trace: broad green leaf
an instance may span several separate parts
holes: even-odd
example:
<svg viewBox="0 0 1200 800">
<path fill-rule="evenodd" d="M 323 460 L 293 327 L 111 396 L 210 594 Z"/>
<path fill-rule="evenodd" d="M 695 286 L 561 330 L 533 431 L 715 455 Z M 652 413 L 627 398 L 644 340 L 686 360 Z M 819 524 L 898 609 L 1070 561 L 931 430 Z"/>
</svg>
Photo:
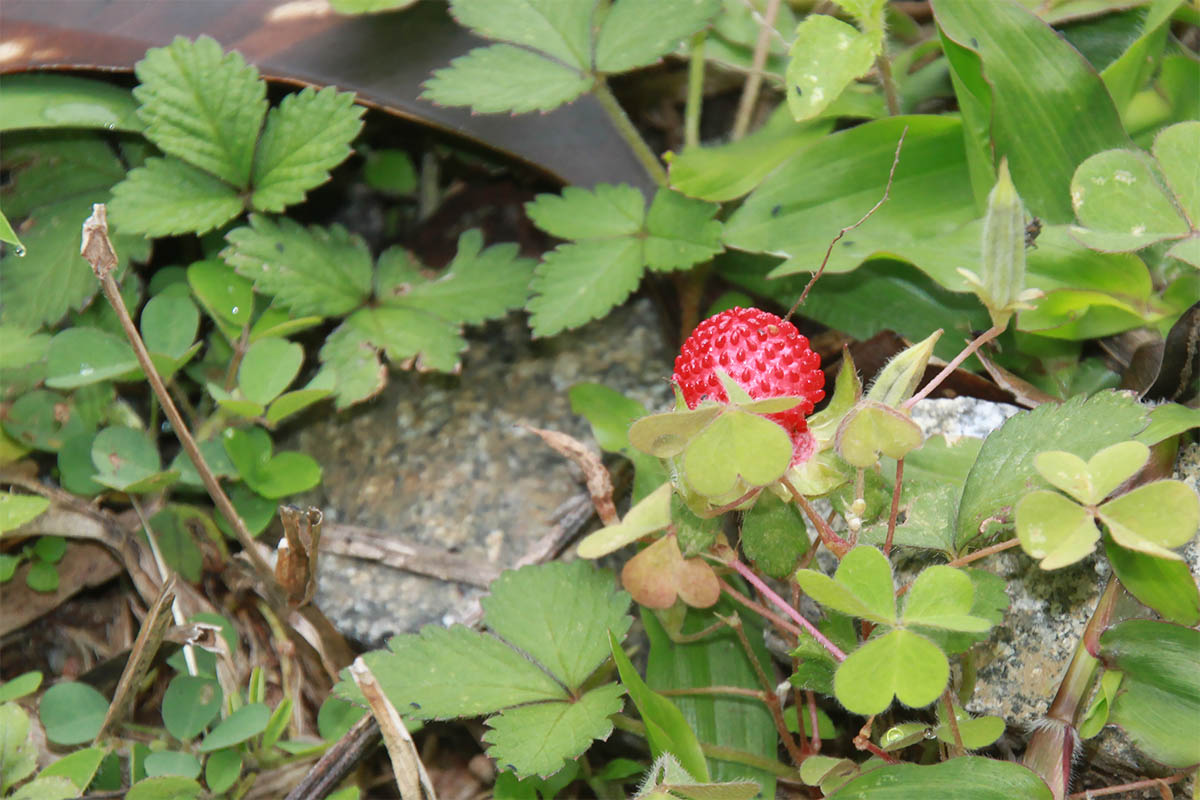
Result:
<svg viewBox="0 0 1200 800">
<path fill-rule="evenodd" d="M 162 150 L 243 189 L 248 185 L 256 143 L 267 106 L 265 82 L 260 79 L 256 68 L 247 64 L 237 52 L 223 53 L 221 45 L 210 37 L 202 36 L 193 42 L 177 36 L 168 47 L 150 49 L 134 68 L 140 83 L 133 95 L 142 105 L 138 113 L 146 126 L 145 135 Z"/>
<path fill-rule="evenodd" d="M 560 195 L 542 194 L 525 205 L 526 214 L 539 228 L 559 238 L 570 239 L 606 238 L 636 234 L 642 227 L 645 210 L 645 200 L 640 190 L 625 184 L 599 184 L 592 190 L 571 186 L 565 187 Z"/>
<path fill-rule="evenodd" d="M 636 420 L 629 429 L 629 440 L 632 446 L 641 452 L 661 458 L 670 458 L 682 452 L 692 438 L 706 427 L 722 413 L 722 406 L 715 404 L 701 406 L 691 411 L 675 411 L 652 415 Z"/>
<path fill-rule="evenodd" d="M 1130 439 L 1146 425 L 1146 410 L 1133 399 L 1117 392 L 1103 391 L 1089 397 L 1077 396 L 1060 405 L 1044 405 L 1013 417 L 987 437 L 965 483 L 957 521 L 956 547 L 961 549 L 982 532 L 980 528 L 989 517 L 1003 516 L 1011 520 L 1013 506 L 1033 489 L 1044 485 L 1034 466 L 1034 459 L 1038 453 L 1052 449 L 1066 450 L 1082 458 L 1088 458 L 1107 446 Z"/>
<path fill-rule="evenodd" d="M 113 188 L 113 198 L 109 205 L 113 225 L 128 232 L 154 237 L 185 233 L 204 233 L 221 226 L 239 214 L 244 209 L 244 202 L 233 187 L 208 173 L 179 159 L 154 157 L 146 160 L 145 165 L 132 170 L 124 180 Z"/>
<path fill-rule="evenodd" d="M 32 781 L 22 786 L 12 794 L 7 796 L 8 800 L 65 800 L 79 796 L 80 789 L 66 777 L 43 777 L 39 776 Z"/>
<path fill-rule="evenodd" d="M 456 625 L 448 629 L 428 625 L 418 634 L 405 634 L 389 639 L 388 650 L 371 651 L 363 656 L 390 701 L 406 715 L 420 719 L 431 719 L 488 714 L 513 705 L 553 700 L 566 701 L 568 696 L 564 687 L 531 661 L 494 636 Z M 336 688 L 339 695 L 353 702 L 364 702 L 352 681 L 344 679 Z"/>
<path fill-rule="evenodd" d="M 0 420 L 6 433 L 21 444 L 35 449 L 56 452 L 68 441 L 74 437 L 91 432 L 89 424 L 67 398 L 55 393 L 38 389 L 24 394 L 14 402 Z"/>
<path fill-rule="evenodd" d="M 106 486 L 131 493 L 148 491 L 167 485 L 178 478 L 178 473 L 161 471 L 161 461 L 158 449 L 144 432 L 121 426 L 111 426 L 99 432 L 92 444 L 92 460 L 97 472 L 93 479 Z"/>
<path fill-rule="evenodd" d="M 1093 701 L 1086 711 L 1083 719 L 1078 726 L 1080 737 L 1085 740 L 1097 736 L 1107 724 L 1111 707 L 1124 676 L 1121 672 L 1114 670 L 1105 670 L 1102 675 Z"/>
<path fill-rule="evenodd" d="M 1055 30 L 1015 2 L 979 4 L 935 1 L 932 6 L 941 34 L 971 58 L 952 60 L 950 65 L 964 83 L 978 88 L 984 95 L 977 101 L 964 106 L 966 126 L 984 129 L 993 153 L 1006 155 L 1015 185 L 1030 212 L 1051 225 L 1072 222 L 1069 188 L 1075 166 L 1096 152 L 1129 144 L 1115 106 L 1097 72 Z M 986 192 L 994 181 L 990 173 L 974 173 L 972 181 L 986 180 Z M 1050 84 L 1028 80 L 1031 74 L 1053 77 Z"/>
<path fill-rule="evenodd" d="M 224 410 L 230 413 L 250 419 L 255 419 L 263 415 L 266 409 L 263 405 L 246 399 L 240 394 L 228 393 L 219 385 L 213 382 L 208 382 L 205 387 L 207 392 L 218 404 Z"/>
<path fill-rule="evenodd" d="M 896 609 L 891 565 L 879 549 L 868 545 L 861 545 L 849 551 L 839 564 L 833 579 L 813 569 L 801 569 L 796 574 L 796 580 L 800 587 L 818 603 L 840 612 L 885 625 L 896 625 Z"/>
<path fill-rule="evenodd" d="M 239 329 L 250 321 L 254 305 L 253 286 L 252 282 L 237 274 L 228 266 L 221 261 L 211 259 L 195 262 L 187 268 L 188 285 L 208 313 L 218 322 L 233 326 Z"/>
<path fill-rule="evenodd" d="M 101 129 L 140 132 L 142 126 L 136 115 L 137 104 L 128 90 L 103 81 L 52 73 L 7 74 L 4 80 L 3 118 L 0 122 L 0 130 L 6 131 L 60 127 Z"/>
<path fill-rule="evenodd" d="M 322 367 L 316 378 L 327 382 L 334 387 L 337 409 L 342 410 L 353 404 L 370 398 L 382 391 L 387 381 L 387 368 L 381 361 L 378 349 L 368 339 L 366 332 L 343 326 L 327 337 L 320 351 Z"/>
<path fill-rule="evenodd" d="M 4 491 L 0 496 L 0 535 L 13 530 L 36 518 L 49 508 L 49 499 L 34 495 L 19 495 Z"/>
<path fill-rule="evenodd" d="M 683 268 L 708 259 L 723 249 L 720 243 L 721 223 L 713 219 L 718 210 L 716 205 L 684 196 L 663 187 L 657 192 L 646 217 L 645 262 L 652 270 L 667 270 Z"/>
<path fill-rule="evenodd" d="M 290 720 L 293 705 L 291 698 L 284 698 L 274 709 L 260 740 L 260 746 L 265 750 L 270 751 L 279 741 Z"/>
<path fill-rule="evenodd" d="M 903 624 L 931 627 L 957 631 L 983 633 L 992 627 L 991 621 L 971 614 L 975 592 L 971 579 L 965 572 L 948 566 L 935 565 L 923 569 L 913 583 L 907 596 L 902 617 Z"/>
<path fill-rule="evenodd" d="M 896 460 L 921 446 L 923 436 L 920 427 L 905 414 L 893 408 L 865 399 L 852 411 L 843 418 L 835 438 L 837 452 L 851 465 L 863 468 L 875 466 L 881 453 Z"/>
<path fill-rule="evenodd" d="M 512 771 L 519 776 L 538 775 L 546 778 L 562 769 L 566 761 L 573 760 L 585 751 L 594 740 L 608 738 L 613 727 L 610 717 L 621 710 L 624 702 L 621 687 L 615 684 L 606 684 L 589 691 L 573 703 L 536 703 L 508 709 L 486 720 L 490 729 L 482 737 L 489 745 L 487 753 L 499 763 L 513 767 Z"/>
<path fill-rule="evenodd" d="M 255 492 L 243 484 L 238 483 L 231 487 L 228 492 L 234 508 L 245 523 L 252 536 L 259 536 L 273 520 L 277 509 L 277 504 Z M 215 516 L 215 521 L 219 529 L 229 538 L 236 538 L 232 527 L 219 511 Z"/>
<path fill-rule="evenodd" d="M 162 293 L 150 299 L 142 310 L 140 318 L 140 329 L 147 349 L 153 354 L 164 354 L 173 359 L 181 359 L 192 346 L 195 341 L 200 319 L 198 310 L 186 294 Z"/>
<path fill-rule="evenodd" d="M 1200 632 L 1168 623 L 1144 620 L 1129 620 L 1109 629 L 1100 636 L 1101 657 L 1105 664 L 1124 672 L 1125 678 L 1111 710 L 1110 722 L 1121 726 L 1139 750 L 1158 761 L 1174 767 L 1187 767 L 1200 762 L 1200 673 L 1195 669 L 1196 655 L 1200 650 Z"/>
<path fill-rule="evenodd" d="M 1123 547 L 1115 542 L 1111 536 L 1105 536 L 1104 543 L 1108 560 L 1121 584 L 1139 601 L 1156 611 L 1169 621 L 1193 627 L 1200 621 L 1200 590 L 1186 562 L 1163 558 Z"/>
<path fill-rule="evenodd" d="M 30 721 L 25 711 L 16 703 L 6 702 L 0 705 L 0 788 L 6 788 L 25 779 L 37 769 L 37 748 L 30 736 Z"/>
<path fill-rule="evenodd" d="M 851 712 L 864 715 L 880 714 L 891 705 L 894 698 L 911 707 L 924 707 L 935 701 L 945 689 L 949 678 L 949 663 L 944 653 L 929 639 L 911 631 L 896 629 L 870 640 L 849 655 L 838 668 L 834 678 L 835 697 Z"/>
<path fill-rule="evenodd" d="M 1101 535 L 1088 510 L 1058 493 L 1046 491 L 1035 491 L 1023 497 L 1016 506 L 1016 528 L 1022 547 L 1028 555 L 1039 560 L 1042 569 L 1052 570 L 1073 564 L 1091 554 Z"/>
<path fill-rule="evenodd" d="M 241 773 L 243 762 L 241 753 L 236 748 L 225 748 L 211 753 L 205 761 L 205 782 L 211 792 L 222 793 L 232 787 Z"/>
<path fill-rule="evenodd" d="M 612 657 L 617 667 L 622 684 L 637 708 L 647 728 L 647 740 L 650 745 L 652 757 L 657 758 L 664 753 L 670 753 L 695 780 L 709 780 L 708 766 L 695 733 L 674 702 L 650 689 L 638 674 L 635 667 L 621 648 L 620 639 L 609 633 Z"/>
<path fill-rule="evenodd" d="M 254 427 L 247 430 L 228 428 L 223 432 L 222 437 L 225 450 L 241 477 L 252 490 L 269 499 L 277 499 L 312 488 L 320 482 L 321 474 L 320 466 L 308 455 L 297 451 L 287 451 L 272 455 L 272 445 L 269 434 L 261 428 Z"/>
<path fill-rule="evenodd" d="M 148 777 L 154 777 L 166 775 L 175 775 L 193 779 L 199 777 L 202 768 L 200 762 L 190 753 L 171 751 L 159 751 L 148 756 L 145 761 L 145 769 Z"/>
<path fill-rule="evenodd" d="M 362 357 L 367 354 L 359 351 L 366 345 L 384 352 L 393 365 L 400 367 L 415 366 L 418 371 L 434 370 L 449 372 L 458 371 L 459 355 L 467 347 L 459 325 L 412 308 L 384 306 L 376 308 L 363 308 L 353 313 L 327 339 L 321 351 L 322 362 L 329 364 L 342 353 Z M 370 384 L 365 372 L 361 377 L 364 384 Z M 344 367 L 335 367 L 335 374 Z"/>
<path fill-rule="evenodd" d="M 510 311 L 521 308 L 526 302 L 534 264 L 532 260 L 519 257 L 516 244 L 499 244 L 483 249 L 483 235 L 479 229 L 470 229 L 459 237 L 457 255 L 443 274 L 434 280 L 419 279 L 381 300 L 386 305 L 412 308 L 450 321 L 475 324 L 502 317 Z M 380 257 L 380 271 L 388 252 Z"/>
<path fill-rule="evenodd" d="M 317 326 L 321 323 L 321 316 L 309 316 L 297 318 L 278 308 L 266 308 L 252 325 L 249 340 L 252 344 L 259 339 L 271 336 L 286 337 L 307 329 Z"/>
<path fill-rule="evenodd" d="M 787 433 L 780 425 L 766 418 L 734 409 L 728 409 L 689 441 L 682 458 L 682 477 L 696 493 L 709 498 L 720 498 L 740 487 L 766 486 L 782 477 L 790 464 L 793 448 Z"/>
<path fill-rule="evenodd" d="M 1165 239 L 1178 238 L 1190 234 L 1189 222 L 1178 211 L 1156 165 L 1146 153 L 1128 150 L 1109 150 L 1090 157 L 1077 168 L 1071 183 L 1071 199 L 1077 217 L 1086 230 L 1075 230 L 1075 234 L 1084 244 L 1107 251 L 1135 250 Z"/>
<path fill-rule="evenodd" d="M 797 124 L 785 108 L 779 107 L 762 128 L 737 141 L 715 146 L 687 147 L 669 162 L 670 187 L 683 194 L 712 202 L 722 202 L 738 198 L 751 191 L 777 166 L 827 135 L 832 130 L 832 121 L 828 120 Z"/>
<path fill-rule="evenodd" d="M 696 0 L 686 3 L 664 3 L 657 0 L 621 0 L 608 11 L 596 41 L 595 51 L 596 69 L 604 73 L 622 72 L 651 64 L 677 48 L 680 42 L 702 28 L 721 8 L 721 0 Z"/>
<path fill-rule="evenodd" d="M 419 182 L 417 170 L 410 155 L 404 150 L 396 148 L 384 148 L 369 150 L 363 148 L 366 160 L 363 166 L 363 180 L 372 188 L 392 196 L 401 196 L 410 195 L 417 190 Z"/>
<path fill-rule="evenodd" d="M 126 340 L 111 333 L 87 326 L 76 326 L 63 329 L 51 340 L 47 358 L 47 372 L 46 385 L 55 388 L 74 388 L 117 378 L 132 378 L 138 369 L 138 362 Z"/>
<path fill-rule="evenodd" d="M 570 564 L 554 563 L 503 572 L 490 586 L 491 595 L 482 599 L 485 623 L 497 636 L 530 656 L 571 689 L 577 689 L 609 655 L 603 635 L 606 630 L 622 640 L 633 620 L 627 613 L 630 598 L 623 592 L 614 591 L 611 572 L 596 569 L 585 561 L 577 561 Z"/>
<path fill-rule="evenodd" d="M 543 52 L 564 63 L 583 71 L 591 69 L 591 32 L 594 8 L 593 0 L 506 0 L 498 3 L 493 0 L 453 0 L 450 10 L 458 23 L 489 39 L 504 41 Z"/>
<path fill-rule="evenodd" d="M 302 201 L 307 191 L 327 181 L 330 170 L 351 155 L 350 143 L 362 128 L 361 117 L 365 110 L 362 106 L 353 106 L 354 94 L 327 87 L 318 91 L 310 86 L 298 93 L 290 94 L 269 111 L 254 157 L 250 203 L 258 211 L 279 212 L 289 205 Z"/>
<path fill-rule="evenodd" d="M 278 338 L 265 338 L 257 341 L 247 349 L 238 372 L 238 386 L 249 401 L 264 405 L 269 404 L 291 384 L 303 363 L 304 353 L 301 345 Z"/>
<path fill-rule="evenodd" d="M 1159 133 L 1154 142 L 1152 152 L 1161 169 L 1166 183 L 1174 195 L 1187 219 L 1191 220 L 1193 233 L 1197 228 L 1200 217 L 1200 176 L 1197 165 L 1200 160 L 1200 122 L 1190 121 L 1170 126 Z"/>
<path fill-rule="evenodd" d="M 1161 480 L 1140 486 L 1100 506 L 1098 515 L 1117 543 L 1127 548 L 1163 558 L 1179 560 L 1183 557 L 1168 548 L 1179 547 L 1192 538 L 1200 525 L 1200 500 L 1193 489 L 1179 480 Z"/>
<path fill-rule="evenodd" d="M 251 703 L 238 709 L 225 718 L 210 731 L 199 744 L 197 750 L 202 753 L 207 753 L 247 741 L 265 730 L 271 714 L 270 710 L 264 703 Z"/>
<path fill-rule="evenodd" d="M 820 265 L 831 240 L 842 227 L 857 221 L 882 199 L 898 142 L 904 129 L 908 130 L 887 203 L 835 246 L 825 272 L 846 272 L 871 257 L 891 255 L 914 264 L 943 286 L 962 291 L 964 284 L 956 269 L 966 264 L 978 263 L 981 227 L 977 219 L 966 170 L 961 123 L 949 117 L 909 116 L 869 122 L 827 137 L 796 155 L 768 176 L 726 223 L 723 235 L 725 244 L 736 249 L 786 256 L 787 260 L 772 272 L 773 277 L 813 271 Z"/>
<path fill-rule="evenodd" d="M 913 797 L 954 797 L 958 800 L 1008 800 L 1019 797 L 1025 800 L 1052 800 L 1052 794 L 1041 778 L 1028 768 L 1016 763 L 977 756 L 964 756 L 936 764 L 926 765 L 907 764 L 885 765 L 854 778 L 828 797 L 832 800 L 850 800 L 854 798 L 869 798 L 873 800 L 908 800 Z"/>
<path fill-rule="evenodd" d="M 0 349 L 0 370 L 19 368 L 43 360 L 46 356 L 52 338 L 47 334 L 39 333 L 25 327 L 0 323 L 0 335 L 5 343 L 4 348 Z"/>
<path fill-rule="evenodd" d="M 220 712 L 223 700 L 222 690 L 216 681 L 206 677 L 181 674 L 172 678 L 163 697 L 161 711 L 163 720 L 168 732 L 181 741 L 188 741 L 204 730 Z"/>
<path fill-rule="evenodd" d="M 602 557 L 647 535 L 667 527 L 671 523 L 670 511 L 673 488 L 669 482 L 665 482 L 628 511 L 619 524 L 603 527 L 584 538 L 578 545 L 577 551 L 580 558 L 591 559 Z"/>
<path fill-rule="evenodd" d="M 548 111 L 573 100 L 591 89 L 594 80 L 591 76 L 529 50 L 504 43 L 475 49 L 453 60 L 449 67 L 436 70 L 431 78 L 424 83 L 423 99 L 445 106 L 469 106 L 477 113 Z"/>
<path fill-rule="evenodd" d="M 143 779 L 139 781 L 129 789 L 125 796 L 125 800 L 191 800 L 201 795 L 203 789 L 195 780 L 179 776 L 160 776 Z"/>
<path fill-rule="evenodd" d="M 839 96 L 853 80 L 868 72 L 882 49 L 882 37 L 861 32 L 849 24 L 822 14 L 812 14 L 805 18 L 796 30 L 786 74 L 787 101 L 795 120 L 802 121 L 814 118 Z"/>
<path fill-rule="evenodd" d="M 68 779 L 80 793 L 88 788 L 100 765 L 107 752 L 106 748 L 98 747 L 90 747 L 74 751 L 66 755 L 49 765 L 38 773 L 38 778 L 60 777 Z"/>
<path fill-rule="evenodd" d="M 51 686 L 43 695 L 39 703 L 39 717 L 49 740 L 60 745 L 73 745 L 91 741 L 98 732 L 108 710 L 108 700 L 90 685 L 69 681 L 64 681 Z"/>
<path fill-rule="evenodd" d="M 320 737 L 325 740 L 331 742 L 338 740 L 356 723 L 367 713 L 363 707 L 352 704 L 334 695 L 328 695 L 322 703 L 317 716 L 317 726 Z"/>
<path fill-rule="evenodd" d="M 231 231 L 226 237 L 230 244 L 220 255 L 244 277 L 254 280 L 255 291 L 271 295 L 294 313 L 333 316 L 345 314 L 365 302 L 371 292 L 372 265 L 369 252 L 363 240 L 338 224 L 325 228 L 314 226 L 306 228 L 285 217 L 276 221 L 254 213 L 249 219 L 250 224 Z"/>
<path fill-rule="evenodd" d="M 568 391 L 572 411 L 576 414 L 585 417 L 589 423 L 593 436 L 601 448 L 609 452 L 617 452 L 627 456 L 633 452 L 629 437 L 630 426 L 636 420 L 646 415 L 646 409 L 642 404 L 603 384 L 583 382 L 572 385 Z"/>
<path fill-rule="evenodd" d="M 276 425 L 287 417 L 298 412 L 327 397 L 333 392 L 333 388 L 313 387 L 317 383 L 332 383 L 331 381 L 314 379 L 306 388 L 283 393 L 271 403 L 266 415 L 267 422 L 272 426 Z"/>
<path fill-rule="evenodd" d="M 30 568 L 26 575 L 26 584 L 35 591 L 45 593 L 51 593 L 57 591 L 59 584 L 59 576 L 55 566 L 39 559 L 35 559 L 30 562 Z"/>
<path fill-rule="evenodd" d="M 795 569 L 798 559 L 808 551 L 810 545 L 807 527 L 800 511 L 794 504 L 784 502 L 770 492 L 764 492 L 759 497 L 754 506 L 744 514 L 741 529 L 741 546 L 747 557 L 761 572 L 778 579 L 786 578 Z"/>
<path fill-rule="evenodd" d="M 40 687 L 43 679 L 42 673 L 37 671 L 28 671 L 0 684 L 0 703 L 7 703 L 33 693 Z"/>
<path fill-rule="evenodd" d="M 643 244 L 636 239 L 619 238 L 604 240 L 585 240 L 562 245 L 546 255 L 536 268 L 531 287 L 535 295 L 526 306 L 532 315 L 531 323 L 535 336 L 544 337 L 575 327 L 602 316 L 625 300 L 637 287 L 643 272 Z"/>
</svg>

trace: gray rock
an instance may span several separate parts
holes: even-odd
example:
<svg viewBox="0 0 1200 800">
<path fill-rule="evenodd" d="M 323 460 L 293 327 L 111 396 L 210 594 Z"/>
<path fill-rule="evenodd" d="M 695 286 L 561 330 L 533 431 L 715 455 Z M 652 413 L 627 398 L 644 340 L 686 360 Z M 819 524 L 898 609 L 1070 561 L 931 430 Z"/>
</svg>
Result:
<svg viewBox="0 0 1200 800">
<path fill-rule="evenodd" d="M 555 510 L 580 493 L 579 471 L 518 424 L 561 430 L 593 444 L 586 421 L 571 411 L 567 391 L 576 382 L 600 382 L 656 408 L 668 401 L 671 358 L 651 303 L 640 299 L 575 332 L 533 342 L 523 319 L 514 318 L 473 333 L 460 376 L 392 372 L 386 391 L 368 404 L 308 425 L 283 446 L 306 451 L 323 465 L 322 486 L 296 501 L 321 507 L 328 521 L 379 529 L 398 542 L 455 552 L 487 574 L 512 565 L 553 528 Z M 322 553 L 317 604 L 346 635 L 374 648 L 394 633 L 417 631 L 423 624 L 448 622 L 468 614 L 481 589 L 398 570 L 370 561 Z"/>
</svg>

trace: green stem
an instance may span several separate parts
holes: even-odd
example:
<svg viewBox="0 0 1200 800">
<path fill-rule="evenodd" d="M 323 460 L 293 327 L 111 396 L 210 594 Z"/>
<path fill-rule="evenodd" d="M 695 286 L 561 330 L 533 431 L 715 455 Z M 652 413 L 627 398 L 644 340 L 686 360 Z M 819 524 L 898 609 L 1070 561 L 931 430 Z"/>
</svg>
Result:
<svg viewBox="0 0 1200 800">
<path fill-rule="evenodd" d="M 892 72 L 890 62 L 887 56 L 886 50 L 878 56 L 876 63 L 890 116 L 897 116 L 901 114 L 901 109 L 896 86 Z"/>
<path fill-rule="evenodd" d="M 748 130 L 754 108 L 757 103 L 764 68 L 768 53 L 771 33 L 774 29 L 775 22 L 781 2 L 777 0 L 768 0 L 764 19 L 760 23 L 760 28 L 753 56 L 751 70 L 747 78 L 739 103 L 731 136 L 732 140 L 736 141 L 743 137 Z"/>
<path fill-rule="evenodd" d="M 700 747 L 705 756 L 719 760 L 742 764 L 760 769 L 781 778 L 800 783 L 799 770 L 789 767 L 775 759 L 770 759 L 731 747 L 710 744 L 701 742 Z M 637 720 L 622 714 L 615 714 L 609 717 L 616 728 L 646 739 L 647 733 L 645 725 Z"/>
<path fill-rule="evenodd" d="M 706 31 L 702 30 L 691 38 L 685 117 L 684 140 L 685 148 L 698 146 L 700 142 L 700 125 L 703 101 L 703 90 L 705 66 L 704 55 L 705 49 Z"/>
<path fill-rule="evenodd" d="M 668 181 L 666 172 L 659 158 L 655 155 L 624 111 L 603 78 L 598 78 L 594 91 L 595 96 L 614 124 L 618 132 L 630 147 L 635 156 L 658 185 L 666 186 Z"/>
</svg>

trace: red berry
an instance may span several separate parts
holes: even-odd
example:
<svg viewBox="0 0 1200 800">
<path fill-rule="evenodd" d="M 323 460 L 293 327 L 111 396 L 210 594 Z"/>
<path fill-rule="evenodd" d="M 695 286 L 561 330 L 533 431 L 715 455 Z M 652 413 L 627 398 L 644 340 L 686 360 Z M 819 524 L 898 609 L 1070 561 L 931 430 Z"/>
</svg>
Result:
<svg viewBox="0 0 1200 800">
<path fill-rule="evenodd" d="M 715 372 L 721 368 L 755 400 L 784 396 L 799 396 L 803 401 L 795 408 L 768 416 L 788 431 L 793 443 L 793 463 L 804 461 L 812 454 L 813 442 L 804 419 L 823 398 L 824 375 L 820 367 L 820 356 L 811 350 L 807 338 L 799 333 L 793 324 L 765 311 L 735 307 L 702 321 L 684 343 L 676 360 L 672 379 L 680 388 L 688 408 L 693 409 L 706 397 L 724 403 L 730 402 Z"/>
</svg>

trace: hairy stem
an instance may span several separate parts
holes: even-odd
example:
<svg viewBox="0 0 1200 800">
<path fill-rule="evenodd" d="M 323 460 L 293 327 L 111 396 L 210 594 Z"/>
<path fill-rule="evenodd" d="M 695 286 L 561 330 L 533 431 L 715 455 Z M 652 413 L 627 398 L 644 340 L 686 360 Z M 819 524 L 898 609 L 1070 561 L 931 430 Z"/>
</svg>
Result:
<svg viewBox="0 0 1200 800">
<path fill-rule="evenodd" d="M 1002 334 L 1007 327 L 1007 323 L 1003 325 L 996 325 L 986 331 L 974 340 L 918 392 L 901 406 L 902 410 L 906 411 L 910 409 L 918 402 L 926 397 L 953 373 L 955 369 L 981 346 Z"/>
<path fill-rule="evenodd" d="M 896 86 L 891 67 L 890 61 L 886 53 L 886 48 L 876 59 L 876 64 L 887 105 L 889 116 L 897 116 L 901 114 L 901 109 Z"/>
<path fill-rule="evenodd" d="M 802 629 L 788 622 L 774 613 L 768 608 L 746 596 L 724 580 L 718 579 L 722 590 L 747 608 L 757 613 L 765 619 L 769 621 L 780 630 L 798 637 L 804 633 Z"/>
<path fill-rule="evenodd" d="M 822 542 L 832 552 L 840 559 L 851 547 L 850 543 L 838 535 L 827 521 L 817 513 L 811 504 L 785 476 L 781 481 L 791 494 L 796 502 L 817 529 Z"/>
<path fill-rule="evenodd" d="M 743 137 L 747 131 L 756 105 L 762 80 L 763 72 L 769 49 L 771 32 L 774 30 L 775 22 L 782 0 L 768 0 L 764 18 L 760 22 L 760 28 L 753 55 L 751 69 L 741 95 L 731 135 L 731 140 L 736 141 Z"/>
<path fill-rule="evenodd" d="M 603 78 L 599 78 L 594 89 L 595 96 L 614 124 L 619 134 L 630 147 L 635 156 L 658 185 L 666 186 L 668 181 L 666 172 L 660 160 L 652 151 L 618 102 Z"/>
</svg>

